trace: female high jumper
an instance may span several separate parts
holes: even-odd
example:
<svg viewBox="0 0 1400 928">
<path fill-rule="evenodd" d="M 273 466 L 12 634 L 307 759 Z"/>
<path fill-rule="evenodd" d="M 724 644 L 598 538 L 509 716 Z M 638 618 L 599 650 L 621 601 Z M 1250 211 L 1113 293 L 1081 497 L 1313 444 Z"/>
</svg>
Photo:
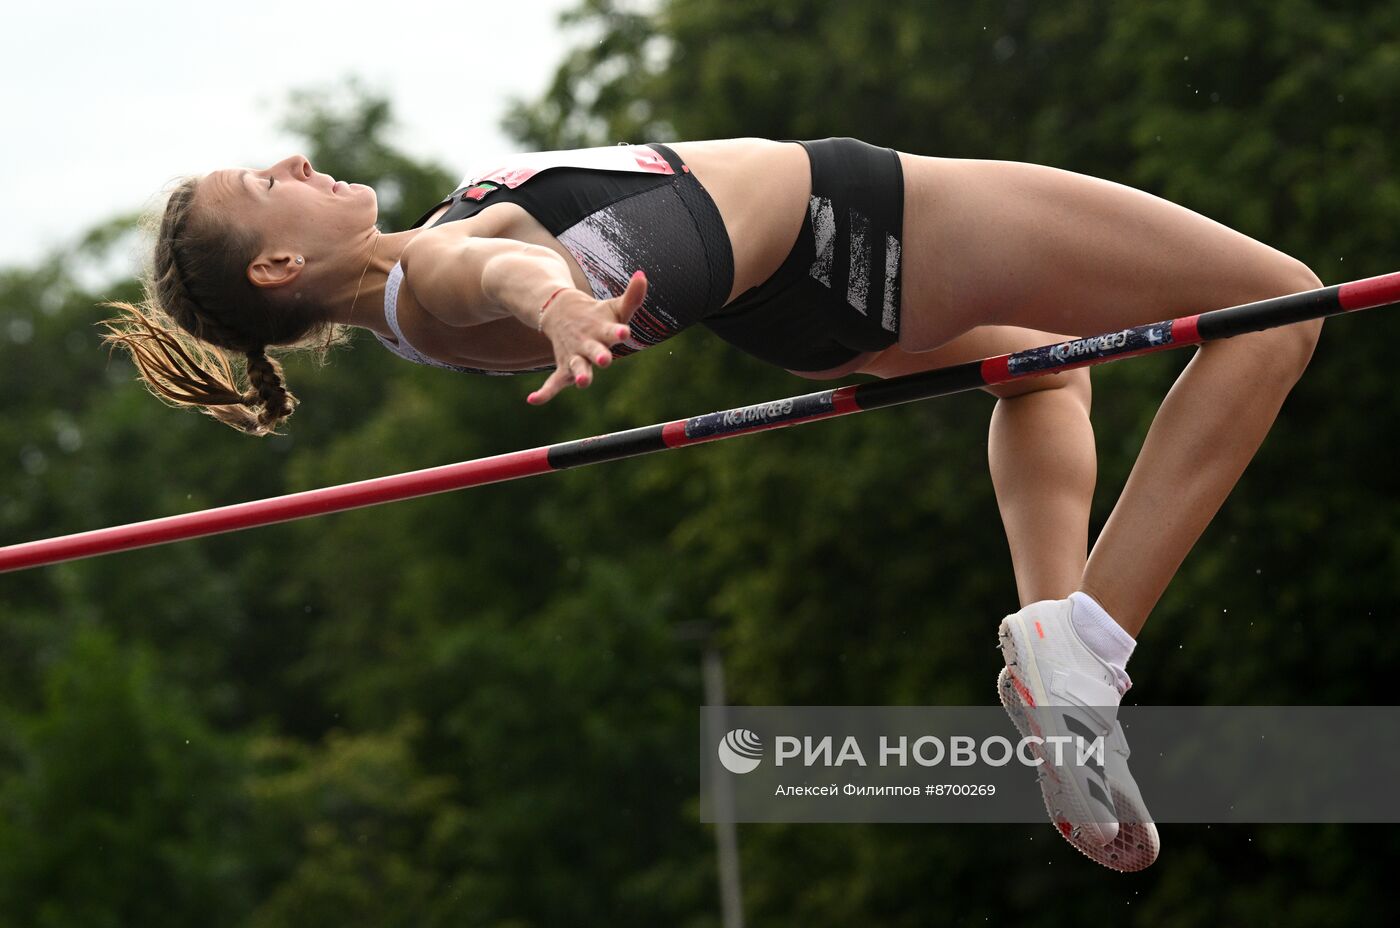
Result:
<svg viewBox="0 0 1400 928">
<path fill-rule="evenodd" d="M 181 181 L 160 213 L 145 300 L 108 321 L 108 340 L 128 349 L 151 391 L 254 435 L 269 434 L 296 405 L 270 349 L 332 344 L 350 327 L 367 328 L 392 352 L 415 362 L 485 375 L 552 371 L 526 400 L 544 404 L 570 385 L 583 388 L 616 358 L 648 348 L 696 322 L 747 353 L 806 378 L 889 377 L 1321 287 L 1303 263 L 1183 207 L 1116 183 L 1029 163 L 925 157 L 840 138 L 792 143 L 753 139 L 638 145 L 523 155 L 475 171 L 406 231 L 381 233 L 375 190 L 320 174 L 299 154 L 262 169 L 225 169 Z M 1321 319 L 1203 344 L 1165 397 L 1113 512 L 1089 553 L 1088 523 L 1096 466 L 1087 368 L 985 388 L 999 398 L 990 424 L 990 470 L 1013 561 L 1021 608 L 1001 622 L 1001 699 L 1024 730 L 1032 707 L 1074 707 L 1041 718 L 1040 726 L 1106 737 L 1103 766 L 1050 766 L 1040 779 L 1047 807 L 1060 832 L 1088 857 L 1119 870 L 1141 869 L 1157 858 L 1158 836 L 1127 767 L 1127 745 L 1115 718 L 1136 636 L 1175 572 L 1252 458 L 1313 353 Z"/>
</svg>

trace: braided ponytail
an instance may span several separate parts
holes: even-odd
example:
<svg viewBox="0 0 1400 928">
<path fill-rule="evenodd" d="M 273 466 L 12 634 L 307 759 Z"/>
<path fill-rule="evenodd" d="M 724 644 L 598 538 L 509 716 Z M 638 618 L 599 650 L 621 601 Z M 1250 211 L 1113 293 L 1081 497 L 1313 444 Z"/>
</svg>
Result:
<svg viewBox="0 0 1400 928">
<path fill-rule="evenodd" d="M 290 416 L 298 402 L 286 387 L 282 365 L 267 354 L 269 345 L 318 346 L 318 361 L 322 361 L 330 348 L 347 340 L 349 328 L 329 322 L 329 310 L 312 299 L 280 300 L 252 285 L 244 270 L 263 245 L 258 235 L 194 208 L 198 177 L 185 178 L 171 193 L 162 212 L 147 215 L 142 223 L 155 238 L 151 264 L 142 279 L 146 299 L 139 305 L 121 302 L 102 303 L 119 313 L 99 323 L 107 329 L 102 341 L 112 348 L 120 346 L 129 353 L 141 379 L 154 395 L 171 405 L 193 407 L 242 432 L 257 436 L 273 435 L 278 424 Z M 234 360 L 241 357 L 248 384 L 245 390 L 234 373 Z"/>
<path fill-rule="evenodd" d="M 262 405 L 262 411 L 257 418 L 259 425 L 270 432 L 283 420 L 291 415 L 297 402 L 296 398 L 288 391 L 283 382 L 281 365 L 266 354 L 264 348 L 247 354 L 247 373 L 257 399 L 256 403 Z"/>
</svg>

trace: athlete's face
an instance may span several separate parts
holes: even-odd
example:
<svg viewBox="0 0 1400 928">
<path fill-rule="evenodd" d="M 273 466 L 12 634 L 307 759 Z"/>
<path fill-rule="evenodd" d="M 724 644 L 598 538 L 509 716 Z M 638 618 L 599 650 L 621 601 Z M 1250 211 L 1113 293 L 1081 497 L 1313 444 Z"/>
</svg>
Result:
<svg viewBox="0 0 1400 928">
<path fill-rule="evenodd" d="M 260 232 L 263 240 L 263 252 L 249 267 L 253 276 L 260 260 L 275 269 L 287 269 L 300 255 L 303 259 L 302 269 L 312 262 L 335 261 L 343 251 L 353 247 L 374 225 L 377 218 L 377 196 L 368 185 L 339 182 L 327 174 L 318 173 L 303 155 L 293 155 L 265 169 L 230 168 L 213 172 L 200 179 L 197 200 L 238 225 Z"/>
</svg>

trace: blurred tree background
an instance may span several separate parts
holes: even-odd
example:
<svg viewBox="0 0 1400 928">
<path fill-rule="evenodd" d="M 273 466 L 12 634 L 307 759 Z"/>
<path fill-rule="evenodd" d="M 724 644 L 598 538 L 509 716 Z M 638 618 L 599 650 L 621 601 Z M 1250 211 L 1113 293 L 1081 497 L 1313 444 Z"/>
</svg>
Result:
<svg viewBox="0 0 1400 928">
<path fill-rule="evenodd" d="M 1017 599 L 984 459 L 990 397 L 979 393 L 598 468 L 0 577 L 0 927 L 160 925 L 719 925 L 712 834 L 698 822 L 695 728 L 701 697 L 698 647 L 679 630 L 702 620 L 725 648 L 731 700 L 745 704 L 990 704 L 997 670 L 993 626 Z M 847 135 L 921 154 L 1034 161 L 1104 177 L 1167 197 L 1307 261 L 1328 284 L 1391 271 L 1400 197 L 1391 151 L 1400 126 L 1400 6 L 1295 0 L 1155 4 L 806 0 L 662 0 L 654 6 L 587 0 L 572 17 L 591 37 L 563 62 L 547 95 L 518 105 L 509 125 L 525 148 L 752 135 L 786 139 Z M 132 280 L 91 290 L 80 271 L 128 241 L 130 217 L 116 217 L 63 254 L 0 273 L 0 540 L 3 544 L 439 464 L 804 392 L 812 387 L 692 330 L 540 410 L 522 401 L 535 379 L 475 379 L 397 361 L 365 335 L 325 367 L 291 359 L 289 381 L 305 402 L 285 437 L 253 442 L 203 417 L 161 409 L 98 344 L 99 300 L 137 298 Z M 1131 702 L 1387 704 L 1397 645 L 1397 412 L 1380 346 L 1400 337 L 1400 315 L 1383 311 L 1332 323 L 1267 442 L 1167 593 L 1134 655 Z M 1040 826 L 740 826 L 746 914 L 761 925 L 1082 924 L 1357 924 L 1384 918 L 1400 840 L 1382 827 L 1163 825 L 1163 858 L 1146 873 L 1120 877 L 1089 863 Z M 401 229 L 454 184 L 458 167 L 420 163 L 392 144 L 392 102 L 362 88 L 347 105 L 307 90 L 288 106 L 316 164 L 380 189 L 383 229 Z M 1095 421 L 1102 465 L 1095 524 L 1107 515 L 1159 401 L 1189 356 L 1178 352 L 1095 369 Z"/>
</svg>

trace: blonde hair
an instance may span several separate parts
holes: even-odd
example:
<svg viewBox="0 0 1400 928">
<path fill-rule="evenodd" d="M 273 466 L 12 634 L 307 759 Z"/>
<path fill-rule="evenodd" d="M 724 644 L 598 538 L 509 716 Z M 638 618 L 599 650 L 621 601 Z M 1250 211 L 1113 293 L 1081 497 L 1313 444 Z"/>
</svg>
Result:
<svg viewBox="0 0 1400 928">
<path fill-rule="evenodd" d="M 118 314 L 99 323 L 107 329 L 102 342 L 128 351 L 146 387 L 167 405 L 196 408 L 238 430 L 258 437 L 276 433 L 276 426 L 292 414 L 298 402 L 285 385 L 281 363 L 268 354 L 269 346 L 310 347 L 320 341 L 315 359 L 322 364 L 330 347 L 348 340 L 349 327 L 330 322 L 328 308 L 303 292 L 290 300 L 253 285 L 245 273 L 248 264 L 264 245 L 260 235 L 196 205 L 198 177 L 181 178 L 164 203 L 143 218 L 142 227 L 154 240 L 150 262 L 141 275 L 144 298 L 139 305 L 107 301 L 99 305 L 118 310 Z"/>
</svg>

